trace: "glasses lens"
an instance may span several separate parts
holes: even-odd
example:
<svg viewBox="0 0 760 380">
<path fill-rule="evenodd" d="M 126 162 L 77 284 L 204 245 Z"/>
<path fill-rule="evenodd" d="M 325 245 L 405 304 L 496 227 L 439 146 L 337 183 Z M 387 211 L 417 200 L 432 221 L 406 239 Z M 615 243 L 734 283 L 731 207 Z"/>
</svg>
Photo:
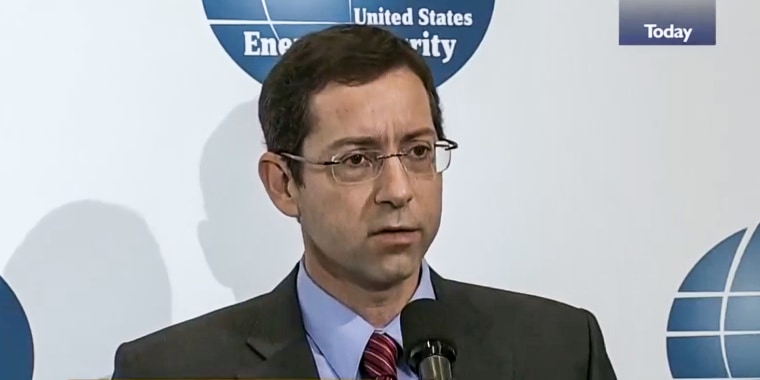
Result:
<svg viewBox="0 0 760 380">
<path fill-rule="evenodd" d="M 339 158 L 339 164 L 332 166 L 333 173 L 337 181 L 348 183 L 352 183 L 361 182 L 373 177 L 377 166 L 375 155 L 368 153 L 353 153 Z"/>
<path fill-rule="evenodd" d="M 435 170 L 438 174 L 444 171 L 449 167 L 451 159 L 451 151 L 446 147 L 436 147 L 435 154 Z"/>
<path fill-rule="evenodd" d="M 396 159 L 395 156 L 378 160 L 375 155 L 363 153 L 355 153 L 350 155 L 341 157 L 338 164 L 331 166 L 333 175 L 338 182 L 347 183 L 358 183 L 374 179 L 378 175 L 386 160 L 391 159 Z M 399 157 L 401 160 L 407 172 L 416 176 L 431 176 L 449 169 L 451 158 L 451 151 L 448 146 L 435 146 L 434 150 L 426 154 L 413 151 Z"/>
</svg>

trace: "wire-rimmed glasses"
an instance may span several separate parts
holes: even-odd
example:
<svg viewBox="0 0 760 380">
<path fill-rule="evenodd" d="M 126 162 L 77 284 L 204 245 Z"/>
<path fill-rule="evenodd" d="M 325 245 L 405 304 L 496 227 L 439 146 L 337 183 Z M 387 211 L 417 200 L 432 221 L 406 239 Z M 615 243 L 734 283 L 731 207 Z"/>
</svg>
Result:
<svg viewBox="0 0 760 380">
<path fill-rule="evenodd" d="M 355 184 L 375 180 L 383 170 L 385 160 L 394 157 L 398 157 L 407 173 L 419 177 L 433 177 L 449 168 L 451 161 L 451 150 L 458 148 L 458 144 L 452 140 L 441 139 L 431 144 L 427 142 L 417 142 L 397 153 L 387 154 L 381 151 L 360 149 L 337 155 L 328 161 L 313 161 L 300 156 L 284 152 L 279 154 L 285 157 L 308 164 L 322 166 L 329 166 L 335 180 L 340 183 L 347 184 Z"/>
</svg>

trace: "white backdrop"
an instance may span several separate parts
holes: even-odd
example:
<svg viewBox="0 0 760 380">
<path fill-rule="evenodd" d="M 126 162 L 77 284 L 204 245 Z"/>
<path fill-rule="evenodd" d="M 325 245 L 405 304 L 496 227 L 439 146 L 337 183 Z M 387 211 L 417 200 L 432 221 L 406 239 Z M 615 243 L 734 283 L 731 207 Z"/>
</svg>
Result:
<svg viewBox="0 0 760 380">
<path fill-rule="evenodd" d="M 718 45 L 705 47 L 618 47 L 618 9 L 615 1 L 499 0 L 485 40 L 468 64 L 440 88 L 448 135 L 461 144 L 445 177 L 445 208 L 442 229 L 428 257 L 433 266 L 445 276 L 486 285 L 543 295 L 592 310 L 600 320 L 612 359 L 621 379 L 671 379 L 665 347 L 668 313 L 681 281 L 704 253 L 727 236 L 760 221 L 759 131 L 760 1 L 718 0 Z M 271 289 L 295 263 L 302 251 L 296 224 L 277 213 L 262 190 L 254 165 L 264 146 L 254 107 L 260 87 L 225 54 L 208 26 L 200 0 L 163 0 L 102 1 L 2 0 L 0 11 L 0 272 L 26 308 L 35 341 L 35 380 L 109 376 L 117 344 Z"/>
</svg>

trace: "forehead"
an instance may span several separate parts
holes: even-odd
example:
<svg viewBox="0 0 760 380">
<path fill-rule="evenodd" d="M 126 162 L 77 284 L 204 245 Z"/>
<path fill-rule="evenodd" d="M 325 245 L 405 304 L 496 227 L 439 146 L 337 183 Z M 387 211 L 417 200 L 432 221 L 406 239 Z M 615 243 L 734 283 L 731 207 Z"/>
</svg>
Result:
<svg viewBox="0 0 760 380">
<path fill-rule="evenodd" d="M 344 141 L 361 140 L 365 141 L 372 140 L 379 144 L 393 144 L 418 135 L 435 137 L 428 94 L 421 80 L 412 71 L 402 68 L 390 72 L 371 82 L 362 85 L 350 86 L 333 83 L 312 97 L 310 111 L 313 121 L 312 130 L 305 144 L 319 150 L 336 149 Z"/>
</svg>

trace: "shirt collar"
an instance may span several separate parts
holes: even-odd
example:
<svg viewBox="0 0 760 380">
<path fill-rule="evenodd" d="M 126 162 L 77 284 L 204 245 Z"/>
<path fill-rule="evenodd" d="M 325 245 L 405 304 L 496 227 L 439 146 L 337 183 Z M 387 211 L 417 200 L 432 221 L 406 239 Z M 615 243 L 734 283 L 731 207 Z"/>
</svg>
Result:
<svg viewBox="0 0 760 380">
<path fill-rule="evenodd" d="M 376 331 L 374 327 L 330 295 L 313 282 L 307 273 L 302 260 L 300 264 L 297 279 L 297 293 L 306 332 L 310 339 L 325 358 L 338 378 L 347 379 L 356 378 L 364 349 L 372 333 Z M 419 284 L 411 300 L 426 298 L 435 299 L 435 295 L 430 277 L 430 270 L 428 265 L 423 259 Z M 402 340 L 400 322 L 400 317 L 396 316 L 382 331 L 388 334 L 402 347 Z"/>
</svg>

